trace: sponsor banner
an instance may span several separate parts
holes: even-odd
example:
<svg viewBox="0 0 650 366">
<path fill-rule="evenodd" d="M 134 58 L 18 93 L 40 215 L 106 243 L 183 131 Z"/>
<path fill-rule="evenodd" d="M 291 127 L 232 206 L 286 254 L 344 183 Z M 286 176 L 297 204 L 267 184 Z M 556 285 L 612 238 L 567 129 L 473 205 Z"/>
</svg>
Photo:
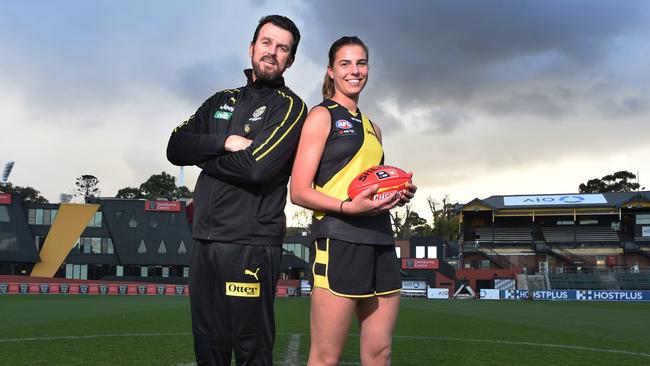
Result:
<svg viewBox="0 0 650 366">
<path fill-rule="evenodd" d="M 402 269 L 439 269 L 439 264 L 438 259 L 424 259 L 402 258 Z"/>
<path fill-rule="evenodd" d="M 504 205 L 507 206 L 558 205 L 571 205 L 594 204 L 605 204 L 608 202 L 602 194 L 575 194 L 573 195 L 550 195 L 528 196 L 508 196 L 504 197 Z"/>
<path fill-rule="evenodd" d="M 524 299 L 528 299 L 528 290 L 503 290 L 501 293 L 501 299 L 516 300 Z"/>
<path fill-rule="evenodd" d="M 642 226 L 641 230 L 642 234 L 642 237 L 650 237 L 650 226 Z"/>
<path fill-rule="evenodd" d="M 181 212 L 181 203 L 178 201 L 149 201 L 149 200 L 145 202 L 145 211 L 162 211 L 169 212 L 167 211 L 176 212 Z"/>
<path fill-rule="evenodd" d="M 189 295 L 188 285 L 158 284 L 96 284 L 54 283 L 0 283 L 0 294 L 87 294 L 112 295 Z M 296 292 L 296 288 L 292 288 L 287 291 L 290 296 L 294 296 Z"/>
<path fill-rule="evenodd" d="M 449 289 L 447 288 L 427 288 L 427 298 L 432 299 L 449 299 Z"/>
<path fill-rule="evenodd" d="M 11 194 L 5 193 L 0 193 L 0 204 L 11 204 L 12 198 Z"/>
<path fill-rule="evenodd" d="M 576 295 L 578 300 L 585 301 L 650 301 L 650 291 L 623 291 L 601 290 L 578 290 Z"/>
<path fill-rule="evenodd" d="M 165 285 L 165 295 L 176 295 L 176 285 L 171 285 L 167 284 L 169 285 Z"/>
<path fill-rule="evenodd" d="M 500 290 L 496 289 L 481 289 L 480 292 L 480 299 L 493 300 L 499 300 L 500 298 Z"/>
<path fill-rule="evenodd" d="M 622 290 L 618 291 L 614 290 L 539 290 L 533 292 L 533 300 L 548 300 L 571 301 L 650 301 L 650 291 L 646 291 Z M 505 290 L 501 292 L 501 299 L 525 300 L 529 299 L 527 290 Z"/>
<path fill-rule="evenodd" d="M 402 280 L 402 290 L 417 290 L 426 291 L 427 288 L 426 281 L 418 281 Z"/>
<path fill-rule="evenodd" d="M 276 290 L 276 292 L 275 296 L 278 297 L 288 297 L 289 295 L 288 291 L 288 287 L 282 286 L 278 286 Z"/>
<path fill-rule="evenodd" d="M 534 300 L 576 300 L 576 291 L 570 290 L 572 291 L 566 290 L 539 290 L 533 292 L 533 296 Z"/>
</svg>

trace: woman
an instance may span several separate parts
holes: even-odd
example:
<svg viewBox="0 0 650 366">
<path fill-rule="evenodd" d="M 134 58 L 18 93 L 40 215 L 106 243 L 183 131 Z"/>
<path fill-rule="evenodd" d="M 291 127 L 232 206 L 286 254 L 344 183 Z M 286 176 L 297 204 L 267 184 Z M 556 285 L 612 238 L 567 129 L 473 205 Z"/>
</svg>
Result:
<svg viewBox="0 0 650 366">
<path fill-rule="evenodd" d="M 369 197 L 377 190 L 377 186 L 368 189 L 350 201 L 347 196 L 347 187 L 354 177 L 369 167 L 383 163 L 383 152 L 381 144 L 381 131 L 358 110 L 357 103 L 368 77 L 368 49 L 358 37 L 341 37 L 329 49 L 329 62 L 323 88 L 324 101 L 310 112 L 303 127 L 291 178 L 291 198 L 293 203 L 314 211 L 312 231 L 315 241 L 311 244 L 310 255 L 312 295 L 311 300 L 310 331 L 312 340 L 308 365 L 333 365 L 337 363 L 344 346 L 352 317 L 356 313 L 360 327 L 360 357 L 363 365 L 382 365 L 390 363 L 392 335 L 398 311 L 401 282 L 388 210 L 409 201 L 417 187 L 409 185 L 405 191 L 382 200 L 372 201 Z"/>
</svg>

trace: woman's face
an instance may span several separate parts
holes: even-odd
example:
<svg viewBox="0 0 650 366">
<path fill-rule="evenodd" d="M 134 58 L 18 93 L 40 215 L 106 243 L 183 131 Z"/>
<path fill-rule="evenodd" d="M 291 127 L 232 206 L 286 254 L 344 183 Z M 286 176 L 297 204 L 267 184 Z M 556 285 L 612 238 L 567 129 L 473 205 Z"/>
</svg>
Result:
<svg viewBox="0 0 650 366">
<path fill-rule="evenodd" d="M 367 55 L 363 47 L 356 45 L 347 45 L 342 47 L 336 52 L 334 61 L 332 66 L 328 68 L 328 74 L 333 80 L 336 91 L 350 97 L 356 96 L 362 91 L 366 84 L 368 76 L 368 64 Z"/>
</svg>

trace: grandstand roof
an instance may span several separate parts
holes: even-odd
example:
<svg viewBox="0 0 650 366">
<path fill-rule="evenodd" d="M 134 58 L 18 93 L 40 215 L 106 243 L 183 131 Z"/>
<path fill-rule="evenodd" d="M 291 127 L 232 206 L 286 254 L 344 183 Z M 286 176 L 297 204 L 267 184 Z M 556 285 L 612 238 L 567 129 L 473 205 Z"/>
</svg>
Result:
<svg viewBox="0 0 650 366">
<path fill-rule="evenodd" d="M 589 194 L 572 193 L 556 194 L 506 195 L 499 195 L 493 196 L 483 199 L 476 198 L 469 202 L 456 208 L 456 212 L 475 210 L 495 210 L 497 211 L 507 209 L 539 209 L 562 208 L 566 209 L 573 208 L 617 208 L 650 207 L 650 191 L 641 191 L 637 192 L 620 192 Z"/>
</svg>

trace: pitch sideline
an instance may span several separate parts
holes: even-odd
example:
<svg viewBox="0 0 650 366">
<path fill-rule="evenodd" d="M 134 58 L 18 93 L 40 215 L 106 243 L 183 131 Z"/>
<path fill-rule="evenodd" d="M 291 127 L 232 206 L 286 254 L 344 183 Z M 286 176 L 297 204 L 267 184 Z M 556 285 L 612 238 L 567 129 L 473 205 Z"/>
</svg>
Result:
<svg viewBox="0 0 650 366">
<path fill-rule="evenodd" d="M 542 347 L 596 352 L 611 353 L 650 358 L 650 353 L 635 352 L 622 350 L 582 346 L 532 342 L 524 341 L 515 341 L 501 340 L 446 337 L 424 336 L 394 335 L 393 339 L 410 339 L 419 340 L 444 341 L 502 344 L 512 345 Z M 191 332 L 178 332 L 174 333 L 135 333 L 113 334 L 102 334 L 79 336 L 58 336 L 38 337 L 16 338 L 0 338 L 0 343 L 37 341 L 60 340 L 74 339 L 72 340 L 101 338 L 122 337 L 143 337 L 166 336 L 190 336 Z M 287 351 L 287 358 L 284 364 L 287 364 L 287 360 L 294 356 L 290 351 L 293 345 L 296 355 L 299 344 L 300 337 L 306 335 L 302 333 L 278 333 L 279 336 L 291 336 L 292 338 Z M 350 334 L 350 336 L 359 336 L 359 334 Z"/>
</svg>

